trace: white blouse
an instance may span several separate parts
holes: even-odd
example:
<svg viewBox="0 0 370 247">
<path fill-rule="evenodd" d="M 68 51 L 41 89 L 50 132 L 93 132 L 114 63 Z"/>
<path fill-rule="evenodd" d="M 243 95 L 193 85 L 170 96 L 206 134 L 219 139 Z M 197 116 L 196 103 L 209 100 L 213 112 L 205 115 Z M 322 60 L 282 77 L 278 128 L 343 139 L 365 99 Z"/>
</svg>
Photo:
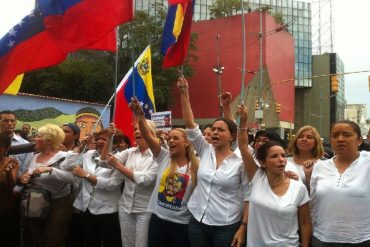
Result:
<svg viewBox="0 0 370 247">
<path fill-rule="evenodd" d="M 82 162 L 83 164 L 83 169 L 89 173 L 97 177 L 97 183 L 95 186 L 85 179 L 80 179 L 80 190 L 73 205 L 76 208 L 84 213 L 88 208 L 91 213 L 96 215 L 113 213 L 118 211 L 118 200 L 121 194 L 120 187 L 124 179 L 123 175 L 118 171 L 112 168 L 105 168 L 98 165 L 99 161 L 99 154 L 96 155 L 96 150 L 88 150 L 83 156 Z M 70 164 L 76 164 L 81 154 L 69 152 L 67 156 L 66 162 Z"/>
<path fill-rule="evenodd" d="M 43 163 L 38 163 L 36 160 L 39 155 L 39 153 L 32 156 L 28 164 L 28 172 L 31 173 L 39 167 L 51 166 L 54 170 L 50 173 L 44 173 L 39 176 L 35 176 L 31 178 L 30 182 L 32 185 L 36 185 L 51 192 L 51 198 L 55 199 L 63 197 L 71 193 L 71 188 L 69 184 L 73 184 L 74 180 L 74 176 L 69 172 L 63 169 L 63 165 L 66 161 L 64 160 L 67 154 L 67 152 L 59 151 L 52 157 L 47 161 Z M 58 163 L 57 168 L 55 165 L 56 161 Z M 61 162 L 63 158 L 64 162 Z"/>
<path fill-rule="evenodd" d="M 119 202 L 120 207 L 127 213 L 142 213 L 147 211 L 147 207 L 152 193 L 154 188 L 155 182 L 156 177 L 158 169 L 158 164 L 153 160 L 153 156 L 152 152 L 148 149 L 142 154 L 138 146 L 133 148 L 127 149 L 115 155 L 121 163 L 122 162 L 128 168 L 132 169 L 133 173 L 134 181 L 131 180 L 125 177 L 125 185 L 121 196 Z"/>
<path fill-rule="evenodd" d="M 320 240 L 324 242 L 345 243 L 358 243 L 370 240 L 370 152 L 362 151 L 357 159 L 341 174 L 339 172 L 334 163 L 336 156 L 328 160 L 319 160 L 313 169 L 310 186 L 311 188 L 311 215 L 313 223 L 313 235 Z"/>
<path fill-rule="evenodd" d="M 243 204 L 242 203 L 243 196 L 242 185 L 247 183 L 247 180 L 242 159 L 234 153 L 225 158 L 216 170 L 216 156 L 214 148 L 206 142 L 198 126 L 192 129 L 187 129 L 188 138 L 192 143 L 200 158 L 200 163 L 197 175 L 197 185 L 188 203 L 188 207 L 193 216 L 200 222 L 209 225 L 221 226 L 235 223 L 241 220 Z"/>
<path fill-rule="evenodd" d="M 291 179 L 290 182 L 289 187 L 285 194 L 281 196 L 275 194 L 270 187 L 265 171 L 259 168 L 250 184 L 251 186 L 251 192 L 249 208 L 249 213 L 247 235 L 247 247 L 260 247 L 264 246 L 289 247 L 299 247 L 298 224 L 298 208 L 309 201 L 308 191 L 304 185 L 299 181 Z"/>
</svg>

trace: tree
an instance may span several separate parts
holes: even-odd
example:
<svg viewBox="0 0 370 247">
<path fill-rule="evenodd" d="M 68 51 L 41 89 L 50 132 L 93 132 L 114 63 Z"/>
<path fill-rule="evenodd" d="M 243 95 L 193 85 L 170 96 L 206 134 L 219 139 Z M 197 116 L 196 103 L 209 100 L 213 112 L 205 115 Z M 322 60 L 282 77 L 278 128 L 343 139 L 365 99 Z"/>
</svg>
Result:
<svg viewBox="0 0 370 247">
<path fill-rule="evenodd" d="M 63 63 L 53 67 L 27 73 L 21 88 L 21 92 L 31 93 L 64 98 L 97 102 L 105 104 L 114 92 L 115 54 L 109 52 L 91 51 L 81 51 L 71 56 Z M 120 39 L 120 44 L 118 52 L 118 82 L 122 79 L 134 62 L 149 43 L 151 45 L 152 57 L 152 69 L 154 89 L 157 110 L 168 110 L 170 85 L 175 82 L 179 72 L 174 68 L 163 70 L 161 66 L 163 59 L 160 53 L 160 47 L 162 35 L 166 14 L 166 10 L 163 5 L 156 3 L 150 13 L 141 11 L 136 11 L 134 20 L 121 26 L 119 35 Z M 193 60 L 197 58 L 191 54 L 191 51 L 196 49 L 196 35 L 192 33 L 192 40 L 189 49 L 188 57 L 185 63 L 184 70 L 184 74 L 187 76 L 191 75 L 193 70 L 188 64 L 189 60 Z"/>
<path fill-rule="evenodd" d="M 216 0 L 209 8 L 211 16 L 214 18 L 217 18 L 231 16 L 238 14 L 241 10 L 241 1 L 239 0 Z M 244 9 L 246 9 L 250 6 L 248 2 L 244 2 L 243 7 L 244 5 Z"/>
</svg>

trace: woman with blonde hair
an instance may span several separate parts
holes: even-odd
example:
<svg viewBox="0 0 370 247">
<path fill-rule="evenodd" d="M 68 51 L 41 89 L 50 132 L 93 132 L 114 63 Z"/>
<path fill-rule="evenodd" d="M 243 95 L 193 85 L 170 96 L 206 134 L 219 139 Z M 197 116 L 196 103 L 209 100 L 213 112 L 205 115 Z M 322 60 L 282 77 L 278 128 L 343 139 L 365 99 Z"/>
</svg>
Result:
<svg viewBox="0 0 370 247">
<path fill-rule="evenodd" d="M 145 119 L 143 111 L 137 99 L 133 99 L 131 103 L 131 108 L 137 117 L 141 134 L 153 154 L 155 160 L 158 164 L 158 172 L 154 190 L 149 203 L 148 211 L 152 213 L 149 225 L 148 242 L 148 246 L 159 247 L 169 247 L 174 246 L 185 247 L 189 247 L 188 228 L 191 214 L 188 209 L 187 205 L 189 198 L 197 184 L 198 159 L 197 159 L 192 145 L 188 140 L 187 135 L 184 129 L 178 128 L 172 129 L 169 134 L 168 149 L 163 148 L 151 131 Z"/>
<path fill-rule="evenodd" d="M 288 153 L 292 154 L 292 157 L 289 157 L 288 160 L 289 161 L 296 166 L 300 177 L 305 185 L 308 186 L 310 185 L 307 183 L 309 174 L 305 174 L 304 166 L 310 166 L 322 157 L 324 153 L 324 150 L 320 135 L 316 129 L 312 126 L 304 126 L 299 129 L 293 139 L 289 144 L 288 149 Z"/>
<path fill-rule="evenodd" d="M 72 205 L 73 201 L 70 184 L 74 183 L 74 178 L 72 174 L 61 169 L 64 160 L 66 156 L 66 152 L 60 151 L 60 147 L 64 139 L 65 135 L 63 131 L 59 126 L 52 124 L 47 124 L 38 129 L 38 133 L 34 140 L 37 153 L 33 155 L 28 165 L 29 168 L 27 172 L 19 177 L 19 182 L 23 184 L 27 187 L 45 189 L 51 193 L 50 210 L 46 219 L 25 219 L 24 223 L 26 232 L 29 232 L 34 246 L 64 246 L 69 224 L 73 210 Z"/>
</svg>

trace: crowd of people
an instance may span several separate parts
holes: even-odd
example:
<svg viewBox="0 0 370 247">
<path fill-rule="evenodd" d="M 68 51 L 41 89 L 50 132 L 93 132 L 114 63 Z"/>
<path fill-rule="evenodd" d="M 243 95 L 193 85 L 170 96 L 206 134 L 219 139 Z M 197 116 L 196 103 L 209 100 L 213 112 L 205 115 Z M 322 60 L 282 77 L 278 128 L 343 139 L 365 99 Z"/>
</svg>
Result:
<svg viewBox="0 0 370 247">
<path fill-rule="evenodd" d="M 331 127 L 330 140 L 333 157 L 324 147 L 319 133 L 313 126 L 299 128 L 287 147 L 276 132 L 260 129 L 254 136 L 249 132 L 247 124 L 248 114 L 247 106 L 240 104 L 236 109 L 237 122 L 231 111 L 231 95 L 226 93 L 222 95 L 224 118 L 219 118 L 202 130 L 194 120 L 186 78 L 180 77 L 177 84 L 180 95 L 185 128 L 174 128 L 168 133 L 158 133 L 153 122 L 146 119 L 139 101 L 133 97 L 130 107 L 137 120 L 134 127 L 135 146 L 112 122 L 107 128 L 80 138 L 80 129 L 75 123 L 61 125 L 47 124 L 41 127 L 32 141 L 34 150 L 8 155 L 9 147 L 29 143 L 23 138 L 15 134 L 16 116 L 12 111 L 0 111 L 0 246 L 121 247 L 166 247 L 176 246 L 207 247 L 246 246 L 250 247 L 275 246 L 333 247 L 342 246 L 370 247 L 370 241 L 370 152 L 362 138 L 359 126 L 355 122 L 344 120 L 335 122 Z"/>
</svg>

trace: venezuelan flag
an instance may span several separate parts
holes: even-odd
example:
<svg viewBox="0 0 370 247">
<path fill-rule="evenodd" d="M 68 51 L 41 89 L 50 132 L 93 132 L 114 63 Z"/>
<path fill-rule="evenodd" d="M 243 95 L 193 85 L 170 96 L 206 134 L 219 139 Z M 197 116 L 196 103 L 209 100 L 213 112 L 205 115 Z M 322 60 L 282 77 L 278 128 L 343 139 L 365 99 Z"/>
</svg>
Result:
<svg viewBox="0 0 370 247">
<path fill-rule="evenodd" d="M 116 127 L 121 130 L 129 137 L 132 142 L 134 141 L 133 133 L 134 129 L 132 125 L 134 121 L 132 113 L 128 106 L 133 96 L 136 96 L 141 103 L 146 118 L 150 119 L 152 113 L 156 111 L 151 69 L 151 53 L 150 46 L 148 46 L 139 57 L 134 64 L 134 68 L 131 68 L 119 84 L 116 90 L 115 115 L 114 115 Z"/>
<path fill-rule="evenodd" d="M 176 0 L 178 1 L 173 0 L 172 2 L 178 4 L 172 4 L 169 0 L 169 6 L 163 33 L 162 39 L 161 52 L 164 56 L 163 67 L 170 67 L 179 65 L 183 64 L 186 56 L 190 40 L 191 28 L 192 21 L 194 9 L 195 0 L 190 0 L 184 1 Z"/>
<path fill-rule="evenodd" d="M 37 6 L 29 15 L 25 17 L 2 38 L 0 40 L 0 93 L 3 93 L 17 76 L 25 72 L 55 65 L 63 61 L 70 52 L 83 49 L 116 50 L 115 31 L 115 27 L 124 22 L 132 19 L 133 15 L 133 4 L 132 0 L 37 0 Z"/>
</svg>

